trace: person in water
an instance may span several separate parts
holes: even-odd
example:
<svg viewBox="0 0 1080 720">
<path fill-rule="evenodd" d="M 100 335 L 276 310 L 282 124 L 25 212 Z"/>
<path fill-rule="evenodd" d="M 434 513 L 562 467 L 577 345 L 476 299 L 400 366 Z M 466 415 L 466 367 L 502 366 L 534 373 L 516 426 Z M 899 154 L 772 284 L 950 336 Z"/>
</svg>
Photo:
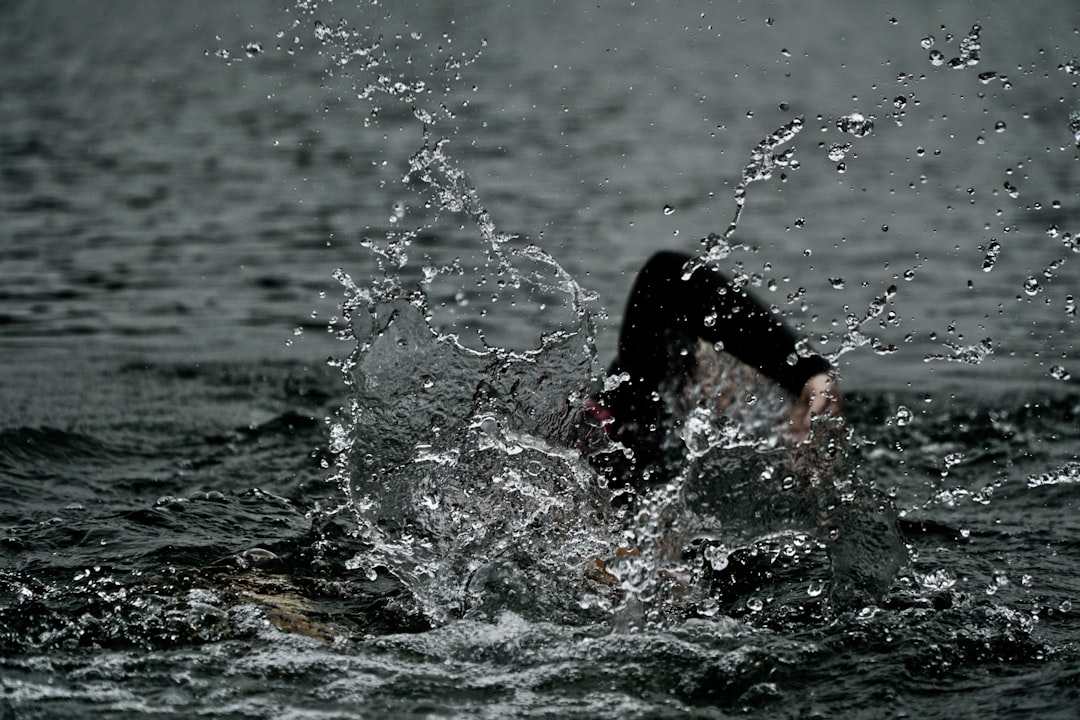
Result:
<svg viewBox="0 0 1080 720">
<path fill-rule="evenodd" d="M 630 466 L 617 474 L 636 478 L 630 483 L 640 489 L 660 469 L 677 413 L 670 399 L 682 395 L 688 383 L 699 375 L 701 342 L 724 352 L 773 381 L 795 398 L 787 425 L 787 435 L 797 443 L 807 438 L 813 416 L 839 414 L 843 402 L 828 360 L 818 355 L 800 356 L 795 335 L 770 309 L 714 269 L 701 267 L 684 279 L 684 267 L 691 258 L 679 252 L 663 251 L 654 255 L 639 272 L 629 295 L 618 342 L 617 355 L 609 370 L 609 377 L 622 379 L 615 387 L 599 392 L 586 408 L 591 417 L 603 424 L 609 436 L 631 450 Z"/>
</svg>

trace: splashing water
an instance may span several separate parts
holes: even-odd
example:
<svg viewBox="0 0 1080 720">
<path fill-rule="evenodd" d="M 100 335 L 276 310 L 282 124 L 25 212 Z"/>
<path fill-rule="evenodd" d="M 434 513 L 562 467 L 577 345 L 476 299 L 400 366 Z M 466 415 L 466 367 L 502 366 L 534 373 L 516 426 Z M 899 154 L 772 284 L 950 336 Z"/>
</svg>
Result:
<svg viewBox="0 0 1080 720">
<path fill-rule="evenodd" d="M 431 85 L 395 70 L 386 46 L 344 26 L 314 22 L 313 36 L 328 50 L 332 70 L 353 72 L 356 97 L 372 105 L 368 120 L 400 103 L 421 126 L 422 146 L 411 155 L 403 181 L 437 217 L 418 228 L 406 229 L 406 204 L 397 204 L 386 238 L 365 237 L 362 244 L 378 259 L 383 276 L 364 288 L 343 271 L 335 273 L 346 292 L 342 338 L 354 346 L 339 366 L 351 395 L 344 416 L 331 428 L 339 482 L 347 502 L 337 511 L 352 514 L 365 547 L 348 565 L 373 579 L 388 571 L 410 590 L 412 610 L 439 624 L 456 617 L 489 617 L 508 609 L 536 618 L 576 622 L 596 612 L 615 612 L 621 623 L 661 623 L 672 606 L 709 616 L 722 608 L 760 613 L 763 606 L 745 601 L 739 580 L 715 575 L 717 567 L 771 566 L 785 558 L 820 555 L 824 573 L 809 596 L 823 608 L 868 603 L 883 592 L 905 556 L 888 514 L 856 476 L 839 469 L 850 438 L 841 426 L 819 425 L 812 442 L 791 451 L 777 445 L 789 400 L 767 380 L 736 376 L 743 371 L 715 355 L 712 375 L 723 388 L 741 388 L 725 417 L 716 414 L 717 387 L 693 387 L 684 423 L 671 434 L 687 455 L 681 471 L 629 510 L 611 502 L 623 482 L 598 471 L 588 459 L 607 453 L 622 454 L 585 410 L 590 390 L 602 378 L 595 355 L 591 297 L 547 253 L 535 246 L 515 247 L 515 237 L 501 233 L 449 151 L 449 138 L 437 136 L 439 125 L 452 117 L 445 104 L 431 100 Z M 423 267 L 423 285 L 411 289 L 402 279 L 412 262 L 411 247 L 442 215 L 467 218 L 486 250 L 485 265 L 504 290 L 543 294 L 569 309 L 569 320 L 532 350 L 512 351 L 494 345 L 472 350 L 433 324 L 433 310 L 424 287 L 440 276 L 461 273 L 460 265 Z M 772 133 L 754 148 L 735 192 L 735 213 L 725 233 L 706 236 L 701 254 L 685 270 L 714 265 L 730 254 L 749 185 L 798 166 L 793 148 L 781 151 L 804 127 L 800 116 Z M 864 138 L 874 121 L 854 114 L 837 121 L 840 131 Z M 452 64 L 455 72 L 477 59 Z M 862 322 L 882 312 L 872 307 Z"/>
<path fill-rule="evenodd" d="M 793 119 L 763 139 L 752 151 L 750 160 L 743 169 L 741 180 L 734 189 L 735 210 L 729 225 L 722 234 L 711 233 L 701 240 L 702 253 L 689 261 L 683 271 L 683 279 L 689 278 L 697 269 L 704 267 L 718 267 L 719 262 L 729 256 L 734 249 L 749 249 L 748 246 L 733 246 L 731 242 L 742 216 L 748 187 L 751 183 L 769 179 L 777 168 L 798 168 L 798 162 L 794 157 L 794 147 L 777 153 L 777 149 L 793 140 L 805 126 L 802 116 Z"/>
</svg>

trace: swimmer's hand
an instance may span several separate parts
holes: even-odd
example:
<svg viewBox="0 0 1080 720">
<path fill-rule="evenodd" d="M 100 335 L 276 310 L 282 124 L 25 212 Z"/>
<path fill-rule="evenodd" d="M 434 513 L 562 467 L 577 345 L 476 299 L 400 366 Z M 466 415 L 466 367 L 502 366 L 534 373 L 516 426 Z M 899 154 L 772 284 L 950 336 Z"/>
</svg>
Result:
<svg viewBox="0 0 1080 720">
<path fill-rule="evenodd" d="M 792 410 L 790 424 L 791 433 L 798 443 L 806 439 L 810 431 L 812 419 L 818 415 L 839 416 L 842 411 L 842 396 L 835 378 L 825 373 L 820 373 L 811 377 L 804 385 L 799 398 Z"/>
</svg>

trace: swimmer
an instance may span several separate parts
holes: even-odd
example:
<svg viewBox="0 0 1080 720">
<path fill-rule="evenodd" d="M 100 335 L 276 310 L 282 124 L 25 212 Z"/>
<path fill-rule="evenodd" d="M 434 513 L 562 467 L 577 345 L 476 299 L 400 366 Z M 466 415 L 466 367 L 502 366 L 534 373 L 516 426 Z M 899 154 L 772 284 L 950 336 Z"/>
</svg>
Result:
<svg viewBox="0 0 1080 720">
<path fill-rule="evenodd" d="M 839 416 L 843 401 L 829 362 L 819 355 L 799 356 L 796 351 L 797 337 L 775 314 L 744 290 L 736 289 L 724 275 L 710 268 L 700 268 L 684 281 L 682 271 L 690 256 L 665 250 L 654 255 L 639 272 L 628 299 L 618 342 L 617 356 L 608 373 L 625 379 L 613 389 L 602 392 L 586 407 L 591 416 L 605 424 L 609 436 L 634 451 L 629 477 L 649 476 L 659 464 L 674 414 L 664 397 L 678 396 L 698 370 L 698 346 L 702 341 L 731 355 L 776 383 L 795 398 L 787 425 L 789 437 L 797 443 L 807 438 L 814 416 Z"/>
</svg>

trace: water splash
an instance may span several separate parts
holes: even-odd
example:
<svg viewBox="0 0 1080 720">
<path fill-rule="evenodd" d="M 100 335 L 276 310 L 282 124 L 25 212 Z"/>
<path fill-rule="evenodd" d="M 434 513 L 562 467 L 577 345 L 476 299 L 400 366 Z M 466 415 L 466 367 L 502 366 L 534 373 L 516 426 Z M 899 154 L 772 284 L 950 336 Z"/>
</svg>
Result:
<svg viewBox="0 0 1080 720">
<path fill-rule="evenodd" d="M 798 162 L 794 157 L 795 148 L 789 148 L 777 153 L 780 147 L 792 141 L 804 128 L 804 119 L 800 116 L 793 119 L 765 137 L 752 151 L 750 160 L 743 168 L 741 179 L 734 189 L 735 210 L 732 218 L 724 232 L 719 234 L 711 233 L 700 241 L 702 248 L 700 254 L 688 262 L 683 272 L 683 279 L 689 278 L 697 269 L 704 267 L 718 267 L 720 261 L 728 257 L 734 249 L 750 249 L 743 245 L 732 245 L 731 240 L 736 231 L 744 209 L 748 186 L 752 183 L 769 179 L 778 168 L 798 168 Z"/>
<path fill-rule="evenodd" d="M 980 365 L 994 350 L 991 338 L 986 338 L 976 343 L 965 347 L 952 342 L 943 344 L 952 352 L 947 354 L 939 353 L 927 354 L 924 358 L 924 362 L 943 361 L 975 365 Z"/>
</svg>

